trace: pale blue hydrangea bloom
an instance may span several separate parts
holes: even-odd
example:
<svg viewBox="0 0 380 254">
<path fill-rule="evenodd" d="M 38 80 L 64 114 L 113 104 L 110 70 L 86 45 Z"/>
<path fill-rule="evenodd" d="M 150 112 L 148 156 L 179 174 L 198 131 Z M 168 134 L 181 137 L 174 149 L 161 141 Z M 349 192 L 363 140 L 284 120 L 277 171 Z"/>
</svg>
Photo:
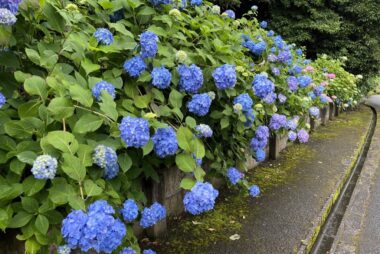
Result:
<svg viewBox="0 0 380 254">
<path fill-rule="evenodd" d="M 137 254 L 136 251 L 135 251 L 130 247 L 126 247 L 122 249 L 119 254 Z"/>
<path fill-rule="evenodd" d="M 195 129 L 196 130 L 198 134 L 197 135 L 198 137 L 202 137 L 207 138 L 212 137 L 213 133 L 213 132 L 209 125 L 204 124 L 200 124 L 196 126 Z"/>
<path fill-rule="evenodd" d="M 260 189 L 257 185 L 253 185 L 249 188 L 249 192 L 250 196 L 255 197 L 257 197 L 260 193 Z"/>
<path fill-rule="evenodd" d="M 101 96 L 103 90 L 104 91 L 111 95 L 112 98 L 114 99 L 116 95 L 115 88 L 112 84 L 106 81 L 101 81 L 97 83 L 96 83 L 92 89 L 92 93 L 95 98 L 99 101 L 101 100 Z"/>
<path fill-rule="evenodd" d="M 142 118 L 138 118 L 129 116 L 125 117 L 124 116 L 119 126 L 119 129 L 121 133 L 121 137 L 127 146 L 132 147 L 138 148 L 142 147 L 147 144 L 150 138 L 149 125 L 148 121 Z"/>
<path fill-rule="evenodd" d="M 63 246 L 59 246 L 57 249 L 57 254 L 70 254 L 71 252 L 71 248 L 67 245 L 61 245 Z"/>
<path fill-rule="evenodd" d="M 190 192 L 187 192 L 184 197 L 183 201 L 186 211 L 194 215 L 197 215 L 213 209 L 214 208 L 215 200 L 219 194 L 219 192 L 213 188 L 213 186 L 209 183 L 205 183 L 197 182 L 193 187 Z"/>
<path fill-rule="evenodd" d="M 113 43 L 114 39 L 112 34 L 108 29 L 104 28 L 98 28 L 93 34 L 99 44 L 109 45 Z"/>
<path fill-rule="evenodd" d="M 145 207 L 141 214 L 140 226 L 144 227 L 142 228 L 147 228 L 152 226 L 156 224 L 158 222 L 166 217 L 166 210 L 164 206 L 156 202 L 150 207 Z"/>
<path fill-rule="evenodd" d="M 15 15 L 9 10 L 4 8 L 0 8 L 0 24 L 3 25 L 10 26 L 16 23 L 17 19 Z"/>
<path fill-rule="evenodd" d="M 57 159 L 49 155 L 39 155 L 35 160 L 32 167 L 31 171 L 36 179 L 53 179 L 55 176 L 57 169 L 58 164 Z"/>
<path fill-rule="evenodd" d="M 227 176 L 230 181 L 232 185 L 236 185 L 244 176 L 244 174 L 242 173 L 237 169 L 233 167 L 230 167 L 227 171 Z"/>
<path fill-rule="evenodd" d="M 6 97 L 0 92 L 0 109 L 5 105 L 6 101 Z"/>
<path fill-rule="evenodd" d="M 130 222 L 134 221 L 137 217 L 138 215 L 139 209 L 136 203 L 133 199 L 128 199 L 124 202 L 123 207 L 120 211 L 125 221 Z"/>
</svg>

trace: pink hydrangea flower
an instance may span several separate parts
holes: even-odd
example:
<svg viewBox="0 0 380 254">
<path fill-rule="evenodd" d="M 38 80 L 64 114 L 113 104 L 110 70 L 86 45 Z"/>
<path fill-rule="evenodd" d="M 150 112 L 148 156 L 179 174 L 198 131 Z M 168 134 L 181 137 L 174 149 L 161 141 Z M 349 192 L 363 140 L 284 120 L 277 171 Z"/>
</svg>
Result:
<svg viewBox="0 0 380 254">
<path fill-rule="evenodd" d="M 304 71 L 307 72 L 314 72 L 314 67 L 309 65 L 305 67 Z"/>
<path fill-rule="evenodd" d="M 334 95 L 330 97 L 335 100 L 336 98 L 337 100 L 337 96 Z"/>
<path fill-rule="evenodd" d="M 328 85 L 328 82 L 324 81 L 320 83 L 320 85 L 325 87 L 326 86 Z"/>
<path fill-rule="evenodd" d="M 330 74 L 327 74 L 327 76 L 329 79 L 333 79 L 336 78 L 336 74 L 332 73 L 328 73 Z"/>
</svg>

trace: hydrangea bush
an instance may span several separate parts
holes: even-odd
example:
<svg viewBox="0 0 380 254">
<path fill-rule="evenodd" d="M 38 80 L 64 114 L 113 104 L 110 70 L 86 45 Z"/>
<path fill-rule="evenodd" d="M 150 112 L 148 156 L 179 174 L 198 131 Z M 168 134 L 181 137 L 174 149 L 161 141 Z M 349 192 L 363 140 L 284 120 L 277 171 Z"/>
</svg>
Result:
<svg viewBox="0 0 380 254">
<path fill-rule="evenodd" d="M 42 2 L 5 0 L 0 9 L 0 139 L 3 144 L 0 149 L 0 229 L 17 228 L 20 232 L 17 238 L 25 242 L 26 253 L 47 253 L 51 249 L 66 253 L 71 248 L 109 253 L 142 253 L 132 230 L 133 222 L 147 229 L 166 217 L 166 209 L 161 203 L 153 203 L 144 195 L 142 182 L 159 181 L 159 171 L 174 165 L 186 174 L 180 186 L 188 191 L 184 198 L 185 210 L 194 215 L 212 210 L 219 194 L 208 181 L 208 174 L 226 177 L 235 188 L 241 188 L 253 198 L 260 194 L 260 188 L 245 180 L 247 150 L 260 162 L 266 158 L 265 149 L 271 134 L 289 132 L 289 140 L 304 143 L 309 139 L 303 120 L 312 106 L 319 107 L 333 99 L 345 104 L 359 96 L 355 86 L 355 79 L 349 79 L 338 62 L 324 59 L 314 62 L 304 59 L 302 50 L 286 43 L 281 36 L 272 31 L 265 31 L 266 23 L 258 23 L 253 10 L 237 20 L 234 12 L 201 1 L 181 2 L 166 0 L 89 1 L 47 0 Z M 351 85 L 346 88 L 342 87 L 348 79 Z"/>
</svg>

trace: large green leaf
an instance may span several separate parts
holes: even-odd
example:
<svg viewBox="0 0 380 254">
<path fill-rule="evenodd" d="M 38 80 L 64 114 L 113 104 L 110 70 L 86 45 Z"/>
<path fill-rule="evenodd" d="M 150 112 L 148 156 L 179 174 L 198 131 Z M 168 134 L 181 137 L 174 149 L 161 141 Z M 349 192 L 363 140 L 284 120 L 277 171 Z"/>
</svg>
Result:
<svg viewBox="0 0 380 254">
<path fill-rule="evenodd" d="M 177 154 L 176 157 L 175 161 L 178 168 L 184 172 L 189 173 L 194 171 L 196 167 L 196 164 L 194 158 L 189 154 L 184 153 L 182 154 Z"/>
<path fill-rule="evenodd" d="M 84 189 L 86 193 L 86 195 L 90 197 L 91 196 L 97 196 L 101 194 L 103 190 L 95 183 L 91 180 L 85 180 L 84 185 Z"/>
<path fill-rule="evenodd" d="M 103 123 L 103 119 L 101 117 L 88 113 L 90 114 L 85 114 L 81 116 L 77 122 L 76 122 L 74 127 L 73 132 L 83 134 L 90 132 L 96 131 L 102 124 Z"/>
<path fill-rule="evenodd" d="M 48 135 L 41 139 L 41 146 L 44 150 L 48 150 L 48 145 L 50 145 L 59 150 L 65 153 L 68 153 L 73 155 L 78 149 L 78 141 L 76 140 L 74 135 L 66 131 L 53 131 L 48 133 Z"/>
<path fill-rule="evenodd" d="M 70 90 L 70 94 L 73 100 L 75 100 L 79 102 L 83 105 L 87 107 L 91 107 L 93 103 L 93 98 L 91 93 L 89 89 L 86 89 L 82 87 L 79 85 L 71 85 L 69 89 Z"/>
<path fill-rule="evenodd" d="M 41 97 L 42 99 L 46 99 L 48 93 L 46 81 L 42 78 L 38 76 L 33 76 L 25 80 L 24 84 L 24 88 L 27 93 L 31 95 L 37 95 Z"/>
<path fill-rule="evenodd" d="M 193 138 L 193 134 L 189 128 L 181 126 L 178 130 L 177 133 L 177 139 L 179 146 L 179 147 L 188 152 L 191 152 L 191 142 Z"/>
<path fill-rule="evenodd" d="M 61 166 L 63 171 L 71 178 L 79 182 L 83 181 L 86 175 L 86 168 L 82 163 L 78 157 L 71 155 L 73 154 L 64 153 L 63 156 L 64 161 L 62 165 Z"/>
<path fill-rule="evenodd" d="M 48 110 L 52 116 L 53 116 L 58 120 L 71 117 L 74 113 L 74 108 L 72 103 L 71 100 L 68 99 L 63 97 L 57 97 L 53 99 L 52 99 L 49 105 L 48 106 Z"/>
<path fill-rule="evenodd" d="M 49 227 L 49 220 L 43 215 L 39 214 L 36 219 L 35 224 L 36 229 L 37 229 L 41 234 L 46 235 L 47 232 Z"/>
</svg>

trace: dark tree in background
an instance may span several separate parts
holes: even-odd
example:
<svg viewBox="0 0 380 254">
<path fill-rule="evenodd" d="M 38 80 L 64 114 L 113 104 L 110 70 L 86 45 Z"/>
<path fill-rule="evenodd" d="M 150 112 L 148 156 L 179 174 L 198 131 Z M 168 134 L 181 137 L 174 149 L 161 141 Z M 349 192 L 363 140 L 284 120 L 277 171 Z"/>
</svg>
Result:
<svg viewBox="0 0 380 254">
<path fill-rule="evenodd" d="M 240 16 L 251 8 L 252 5 L 259 5 L 259 19 L 269 21 L 269 28 L 277 32 L 290 42 L 306 46 L 308 57 L 315 58 L 317 54 L 325 53 L 337 58 L 345 55 L 348 59 L 345 65 L 349 71 L 355 74 L 361 74 L 366 78 L 362 85 L 369 86 L 365 82 L 371 77 L 379 75 L 380 67 L 380 0 L 255 0 L 257 1 L 243 0 L 240 4 L 234 6 L 236 13 Z"/>
</svg>

